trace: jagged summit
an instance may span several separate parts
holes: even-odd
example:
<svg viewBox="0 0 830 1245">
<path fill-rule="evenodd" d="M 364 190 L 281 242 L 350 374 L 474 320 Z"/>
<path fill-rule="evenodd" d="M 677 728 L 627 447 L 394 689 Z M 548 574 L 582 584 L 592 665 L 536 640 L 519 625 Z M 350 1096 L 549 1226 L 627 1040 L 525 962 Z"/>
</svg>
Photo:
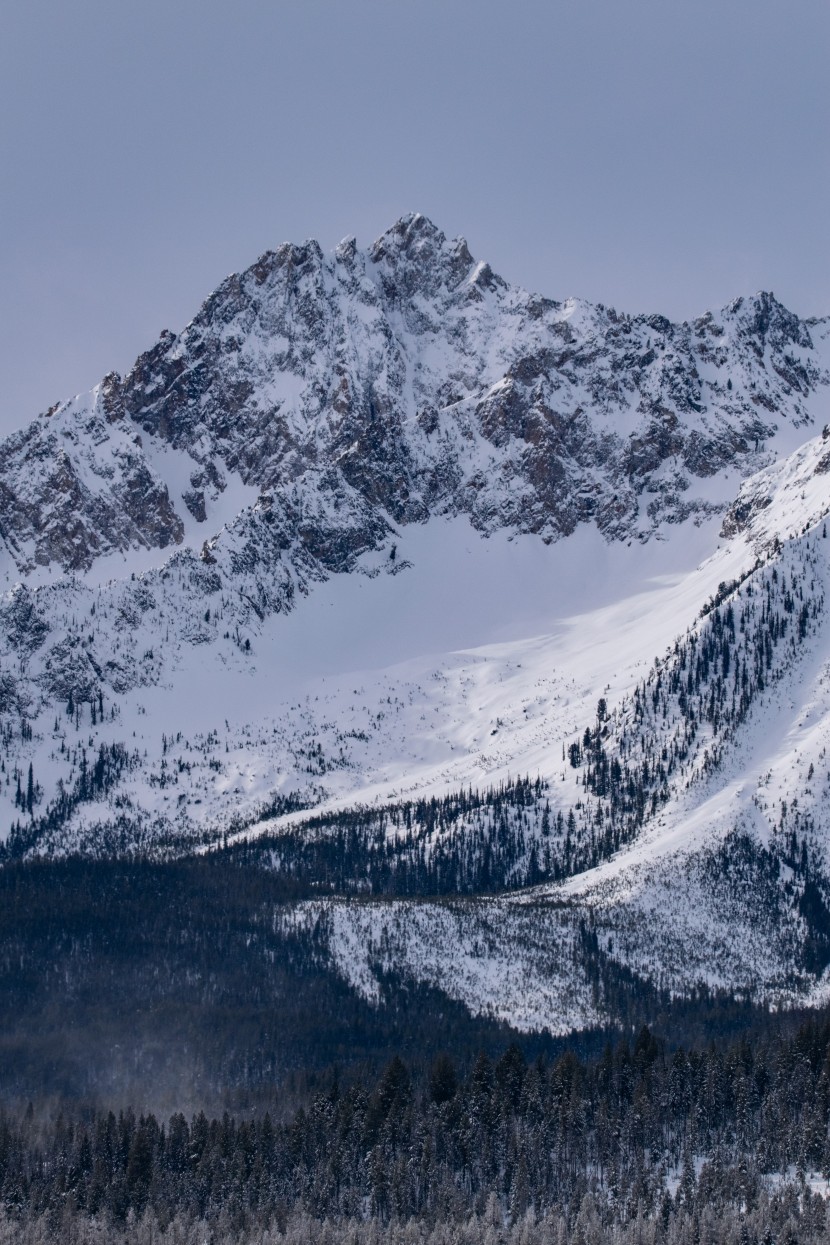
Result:
<svg viewBox="0 0 830 1245">
<path fill-rule="evenodd" d="M 397 300 L 416 292 L 428 297 L 434 297 L 442 290 L 451 291 L 471 275 L 475 263 L 464 238 L 448 240 L 445 234 L 426 217 L 416 212 L 403 217 L 369 247 L 368 254 L 372 262 L 382 270 L 385 283 Z"/>
<path fill-rule="evenodd" d="M 18 575 L 40 566 L 82 572 L 110 553 L 225 540 L 237 519 L 230 496 L 267 494 L 283 526 L 284 548 L 315 549 L 321 574 L 349 568 L 360 554 L 388 539 L 389 525 L 424 521 L 431 515 L 466 515 L 483 535 L 506 528 L 555 540 L 591 522 L 609 539 L 648 539 L 665 524 L 705 515 L 724 502 L 697 483 L 730 469 L 746 474 L 773 438 L 810 420 L 810 402 L 827 385 L 826 322 L 806 324 L 765 294 L 737 301 L 724 310 L 678 326 L 659 316 L 632 317 L 575 300 L 561 304 L 509 285 L 420 213 L 404 216 L 364 252 L 349 238 L 327 255 L 316 242 L 284 244 L 221 283 L 181 334 L 164 333 L 123 378 L 110 373 L 92 393 L 62 404 L 4 443 L 0 473 L 0 528 Z M 315 514 L 316 530 L 295 516 Z"/>
</svg>

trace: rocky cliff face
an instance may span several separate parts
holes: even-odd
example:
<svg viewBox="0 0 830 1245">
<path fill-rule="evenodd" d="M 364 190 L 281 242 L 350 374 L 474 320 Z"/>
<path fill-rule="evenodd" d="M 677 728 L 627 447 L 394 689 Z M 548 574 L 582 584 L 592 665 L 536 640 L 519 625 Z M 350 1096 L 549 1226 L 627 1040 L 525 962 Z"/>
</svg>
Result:
<svg viewBox="0 0 830 1245">
<path fill-rule="evenodd" d="M 141 546 L 162 549 L 182 541 L 183 525 L 166 488 L 149 466 L 141 448 L 139 431 L 112 419 L 110 402 L 121 382 L 111 375 L 92 394 L 54 409 L 2 443 L 0 457 L 0 529 L 19 572 L 24 575 L 38 566 L 54 565 L 63 571 L 86 571 L 100 555 Z"/>
<path fill-rule="evenodd" d="M 243 541 L 252 557 L 252 525 L 269 534 L 261 558 L 273 565 L 271 548 L 296 550 L 322 574 L 349 569 L 360 554 L 394 539 L 391 526 L 464 513 L 484 535 L 504 527 L 554 540 L 589 521 L 611 539 L 646 539 L 663 524 L 707 512 L 718 499 L 706 481 L 732 467 L 745 474 L 763 464 L 763 449 L 779 430 L 809 423 L 813 396 L 827 384 L 827 322 L 803 322 L 765 293 L 679 326 L 659 316 L 632 317 L 574 300 L 558 303 L 510 286 L 419 214 L 402 219 L 365 252 L 349 238 L 328 256 L 313 242 L 265 253 L 249 270 L 225 280 L 179 337 L 165 332 L 124 378 L 110 374 L 93 393 L 59 406 L 4 443 L 0 457 L 0 532 L 21 575 L 39 565 L 84 572 L 103 554 L 143 547 L 164 550 L 186 541 Z M 228 506 L 227 483 L 240 482 L 261 498 L 258 517 Z"/>
</svg>

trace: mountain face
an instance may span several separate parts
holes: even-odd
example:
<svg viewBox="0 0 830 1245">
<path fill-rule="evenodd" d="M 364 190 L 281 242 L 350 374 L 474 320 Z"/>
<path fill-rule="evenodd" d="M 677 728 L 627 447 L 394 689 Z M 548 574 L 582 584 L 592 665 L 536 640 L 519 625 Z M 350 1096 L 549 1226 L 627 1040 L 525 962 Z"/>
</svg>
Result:
<svg viewBox="0 0 830 1245">
<path fill-rule="evenodd" d="M 802 321 L 764 293 L 682 325 L 571 300 L 560 304 L 509 285 L 421 216 L 410 215 L 362 252 L 350 238 L 328 256 L 314 243 L 281 247 L 221 284 L 180 336 L 165 332 L 124 378 L 110 373 L 92 393 L 58 405 L 3 443 L 0 459 L 0 721 L 3 745 L 0 791 L 6 859 L 46 854 L 174 856 L 211 847 L 293 876 L 315 894 L 291 914 L 292 936 L 314 931 L 332 967 L 372 1005 L 382 997 L 383 970 L 443 991 L 475 1013 L 554 1033 L 606 1022 L 632 980 L 687 994 L 702 983 L 786 1003 L 822 998 L 830 956 L 830 817 L 825 810 L 830 738 L 828 592 L 830 321 Z"/>
<path fill-rule="evenodd" d="M 229 479 L 238 480 L 260 499 L 258 517 L 280 527 L 277 548 L 299 549 L 324 572 L 349 570 L 359 554 L 390 539 L 392 524 L 423 522 L 433 515 L 465 515 L 483 535 L 504 528 L 555 540 L 589 521 L 610 539 L 648 538 L 665 522 L 708 511 L 704 482 L 730 466 L 746 472 L 779 426 L 803 427 L 810 419 L 809 398 L 829 381 L 823 347 L 829 326 L 801 321 L 766 293 L 680 326 L 659 316 L 631 317 L 574 300 L 559 304 L 510 286 L 420 215 L 403 219 L 364 253 L 351 238 L 326 257 L 316 243 L 283 246 L 219 287 L 180 336 L 165 333 L 123 379 L 111 373 L 92 394 L 58 406 L 4 443 L 0 479 L 0 530 L 19 574 L 52 564 L 64 571 L 87 571 L 102 555 L 143 547 L 164 551 L 181 543 L 190 524 L 210 543 L 224 523 L 231 535 L 252 522 L 221 505 Z"/>
</svg>

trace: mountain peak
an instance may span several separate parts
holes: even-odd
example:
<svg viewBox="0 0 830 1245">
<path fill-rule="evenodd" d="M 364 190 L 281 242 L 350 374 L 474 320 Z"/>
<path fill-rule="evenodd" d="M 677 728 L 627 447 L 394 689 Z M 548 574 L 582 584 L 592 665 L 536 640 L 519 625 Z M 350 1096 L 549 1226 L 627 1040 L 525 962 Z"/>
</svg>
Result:
<svg viewBox="0 0 830 1245">
<path fill-rule="evenodd" d="M 820 339 L 813 345 L 807 326 L 765 291 L 682 327 L 656 316 L 644 320 L 576 302 L 560 305 L 507 285 L 473 257 L 464 238 L 451 239 L 423 213 L 402 216 L 366 251 L 348 236 L 327 256 L 316 242 L 284 243 L 220 284 L 181 334 L 164 333 L 123 378 L 107 377 L 96 392 L 62 407 L 61 422 L 46 418 L 8 443 L 0 471 L 0 525 L 15 569 L 25 574 L 58 560 L 64 570 L 88 566 L 105 554 L 205 540 L 236 519 L 234 488 L 306 497 L 280 550 L 297 540 L 320 556 L 323 573 L 349 569 L 355 556 L 385 540 L 387 514 L 398 524 L 462 512 L 484 533 L 508 528 L 556 541 L 584 523 L 595 524 L 608 539 L 645 540 L 664 523 L 710 513 L 710 502 L 691 493 L 693 478 L 711 477 L 726 467 L 756 471 L 755 452 L 784 421 L 798 428 L 816 417 L 807 404 L 830 380 Z M 330 516 L 313 531 L 304 517 L 331 504 Z M 74 516 L 78 530 L 67 544 L 66 515 Z"/>
<path fill-rule="evenodd" d="M 773 343 L 781 349 L 788 343 L 808 349 L 812 348 L 812 339 L 804 321 L 778 300 L 772 291 L 760 290 L 749 296 L 736 298 L 724 310 L 723 317 L 737 321 L 758 344 L 758 348 L 762 349 L 765 342 Z"/>
<path fill-rule="evenodd" d="M 385 252 L 391 249 L 410 250 L 428 240 L 439 247 L 446 241 L 446 235 L 430 218 L 418 212 L 412 212 L 403 215 L 374 242 L 372 250 L 382 248 Z"/>
<path fill-rule="evenodd" d="M 371 261 L 391 276 L 396 285 L 402 285 L 403 293 L 410 294 L 417 290 L 428 297 L 434 297 L 441 288 L 453 289 L 468 275 L 475 262 L 464 238 L 448 240 L 445 234 L 427 217 L 420 213 L 412 213 L 402 217 L 373 244 L 369 251 Z"/>
</svg>

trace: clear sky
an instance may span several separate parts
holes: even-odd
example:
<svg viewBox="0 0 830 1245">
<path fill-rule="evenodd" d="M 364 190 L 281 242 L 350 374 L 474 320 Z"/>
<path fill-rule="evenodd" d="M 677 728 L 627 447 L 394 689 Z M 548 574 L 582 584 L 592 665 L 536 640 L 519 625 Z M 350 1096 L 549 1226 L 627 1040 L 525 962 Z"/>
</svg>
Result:
<svg viewBox="0 0 830 1245">
<path fill-rule="evenodd" d="M 0 16 L 0 432 L 18 426 L 56 400 L 90 387 L 109 369 L 124 371 L 164 328 L 181 329 L 221 277 L 283 241 L 316 237 L 327 250 L 351 232 L 364 246 L 407 210 L 422 211 L 508 279 L 561 299 L 574 294 L 632 311 L 658 311 L 680 319 L 759 288 L 769 289 L 801 315 L 830 313 L 830 72 L 830 4 L 825 0 L 231 0 L 7 0 Z"/>
</svg>

